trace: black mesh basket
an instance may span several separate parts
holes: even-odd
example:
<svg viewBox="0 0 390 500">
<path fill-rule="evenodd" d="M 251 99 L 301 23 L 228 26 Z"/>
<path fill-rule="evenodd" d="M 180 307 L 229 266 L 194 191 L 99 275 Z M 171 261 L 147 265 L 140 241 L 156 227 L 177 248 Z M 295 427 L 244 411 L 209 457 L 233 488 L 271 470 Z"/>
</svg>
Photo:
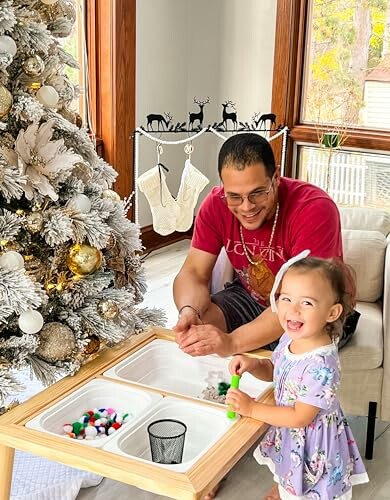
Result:
<svg viewBox="0 0 390 500">
<path fill-rule="evenodd" d="M 171 419 L 162 419 L 150 423 L 147 429 L 149 436 L 151 452 L 153 462 L 164 464 L 178 464 L 182 462 L 183 451 L 184 447 L 185 435 L 187 428 L 185 424 L 177 420 Z"/>
</svg>

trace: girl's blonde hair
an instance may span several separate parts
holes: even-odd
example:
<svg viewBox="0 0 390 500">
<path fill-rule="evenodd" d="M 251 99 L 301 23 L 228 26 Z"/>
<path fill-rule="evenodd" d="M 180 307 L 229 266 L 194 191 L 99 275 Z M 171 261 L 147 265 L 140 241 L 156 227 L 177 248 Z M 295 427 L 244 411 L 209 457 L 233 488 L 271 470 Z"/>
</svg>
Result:
<svg viewBox="0 0 390 500">
<path fill-rule="evenodd" d="M 356 291 L 355 278 L 355 274 L 352 268 L 338 259 L 325 259 L 314 257 L 307 257 L 296 262 L 290 266 L 288 270 L 315 271 L 320 272 L 330 285 L 333 291 L 335 298 L 335 303 L 340 303 L 344 309 L 337 320 L 326 325 L 326 329 L 333 340 L 337 340 L 340 336 L 346 319 L 354 310 Z"/>
</svg>

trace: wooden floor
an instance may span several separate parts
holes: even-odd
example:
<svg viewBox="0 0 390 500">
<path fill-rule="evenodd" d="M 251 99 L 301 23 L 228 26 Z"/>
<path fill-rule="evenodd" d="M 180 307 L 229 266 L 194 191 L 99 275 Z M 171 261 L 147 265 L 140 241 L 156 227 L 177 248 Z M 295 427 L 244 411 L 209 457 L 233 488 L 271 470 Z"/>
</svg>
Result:
<svg viewBox="0 0 390 500">
<path fill-rule="evenodd" d="M 144 305 L 162 307 L 166 312 L 168 319 L 166 327 L 172 327 L 176 323 L 177 313 L 172 297 L 172 285 L 173 279 L 183 262 L 190 242 L 186 240 L 172 245 L 164 249 L 151 253 L 145 260 L 146 277 L 149 289 L 144 300 Z M 261 499 L 273 484 L 272 476 L 266 467 L 260 467 L 252 457 L 252 453 L 247 453 L 228 475 L 222 486 L 217 498 L 223 500 L 250 500 Z M 354 487 L 353 496 L 354 500 L 390 500 L 390 423 L 378 422 L 376 428 L 376 436 L 373 461 L 365 461 L 370 480 L 368 484 Z M 82 490 L 78 496 L 77 500 L 117 500 L 127 498 L 134 500 L 156 500 L 165 498 L 113 481 L 104 479 L 99 486 Z M 350 417 L 349 421 L 356 440 L 363 456 L 364 452 L 366 418 L 362 417 Z"/>
</svg>

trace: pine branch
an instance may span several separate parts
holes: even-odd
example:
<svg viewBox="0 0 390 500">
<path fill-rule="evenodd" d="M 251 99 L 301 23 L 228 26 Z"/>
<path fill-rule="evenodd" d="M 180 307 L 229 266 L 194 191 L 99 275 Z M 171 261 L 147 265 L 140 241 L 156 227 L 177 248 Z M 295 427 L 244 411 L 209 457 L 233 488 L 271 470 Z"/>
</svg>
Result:
<svg viewBox="0 0 390 500">
<path fill-rule="evenodd" d="M 12 4 L 13 2 L 10 0 L 3 0 L 0 4 L 0 35 L 4 35 L 5 32 L 10 32 L 17 22 Z"/>
<path fill-rule="evenodd" d="M 5 322 L 12 312 L 14 312 L 19 315 L 23 312 L 29 309 L 34 309 L 40 306 L 42 302 L 46 300 L 46 296 L 40 283 L 32 280 L 25 274 L 24 270 L 19 270 L 7 271 L 0 268 L 0 322 Z"/>
<path fill-rule="evenodd" d="M 2 405 L 6 398 L 12 394 L 16 394 L 20 392 L 26 388 L 21 384 L 8 372 L 4 370 L 0 369 L 0 402 Z M 1 16 L 1 9 L 0 14 Z"/>
<path fill-rule="evenodd" d="M 5 209 L 3 209 L 0 213 L 2 212 L 2 215 L 0 215 L 0 240 L 12 240 L 16 238 L 18 234 L 22 227 L 22 220 L 15 214 Z M 1 185 L 0 188 L 1 191 Z"/>
<path fill-rule="evenodd" d="M 69 216 L 61 209 L 52 209 L 44 212 L 44 225 L 41 234 L 49 246 L 54 247 L 65 243 L 72 239 L 74 234 L 72 222 Z"/>
<path fill-rule="evenodd" d="M 91 211 L 87 213 L 71 213 L 70 216 L 73 223 L 73 232 L 74 234 L 73 239 L 77 242 L 83 242 L 86 238 L 91 245 L 99 249 L 105 248 L 110 237 L 111 231 L 109 225 L 103 222 L 99 213 L 94 211 Z"/>
</svg>

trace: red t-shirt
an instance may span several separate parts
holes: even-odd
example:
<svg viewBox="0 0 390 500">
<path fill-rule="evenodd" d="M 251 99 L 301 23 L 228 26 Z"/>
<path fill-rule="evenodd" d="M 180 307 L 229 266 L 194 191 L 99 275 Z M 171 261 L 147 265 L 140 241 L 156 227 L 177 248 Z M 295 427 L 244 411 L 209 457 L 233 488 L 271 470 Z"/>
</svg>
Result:
<svg viewBox="0 0 390 500">
<path fill-rule="evenodd" d="M 337 257 L 342 258 L 342 248 L 341 229 L 339 213 L 336 205 L 326 192 L 315 186 L 302 181 L 282 177 L 278 190 L 279 214 L 271 247 L 268 246 L 274 220 L 267 221 L 257 230 L 243 230 L 244 241 L 253 261 L 263 261 L 261 265 L 251 265 L 245 255 L 239 232 L 240 224 L 238 220 L 230 211 L 221 197 L 224 193 L 222 187 L 214 187 L 202 203 L 196 217 L 192 244 L 194 248 L 216 255 L 225 247 L 229 259 L 237 275 L 248 292 L 261 304 L 269 305 L 269 296 L 275 276 L 283 263 L 293 256 L 306 249 L 310 250 L 310 255 L 324 258 Z"/>
</svg>

